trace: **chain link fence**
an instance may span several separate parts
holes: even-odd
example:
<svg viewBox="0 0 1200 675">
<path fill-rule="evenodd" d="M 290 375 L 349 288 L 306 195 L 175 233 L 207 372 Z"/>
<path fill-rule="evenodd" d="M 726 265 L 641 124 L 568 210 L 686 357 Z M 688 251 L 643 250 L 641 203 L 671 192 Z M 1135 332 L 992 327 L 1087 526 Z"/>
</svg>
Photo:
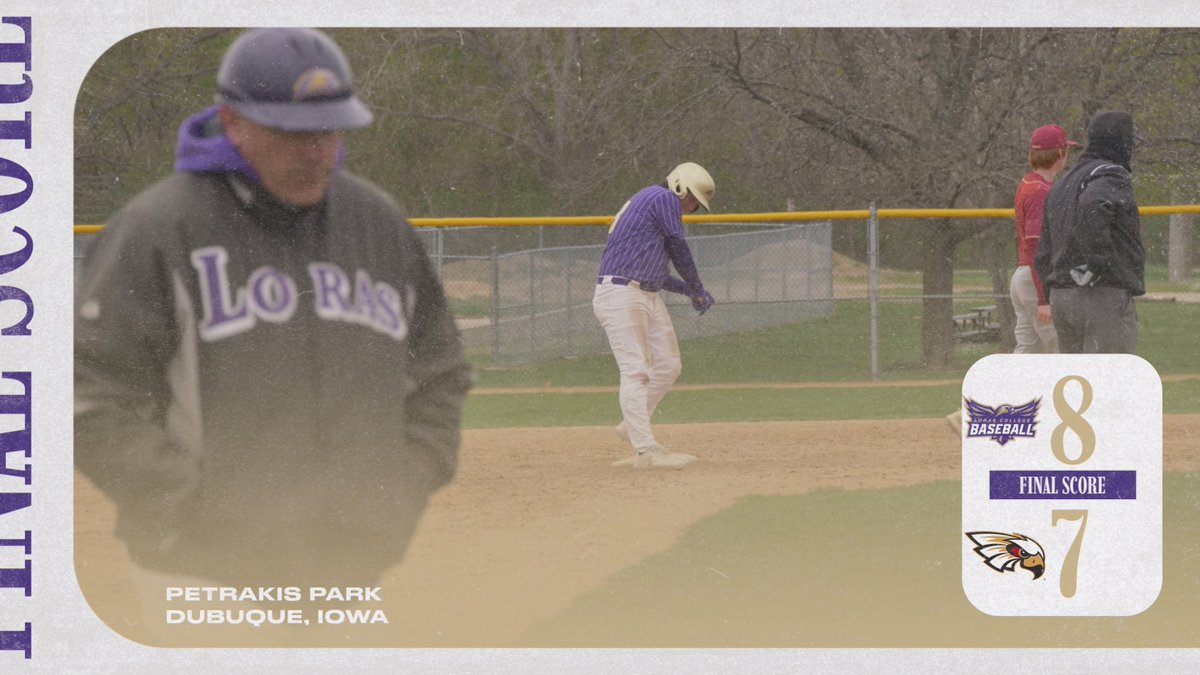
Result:
<svg viewBox="0 0 1200 675">
<path fill-rule="evenodd" d="M 877 380 L 883 372 L 918 368 L 921 358 L 922 302 L 939 298 L 951 302 L 953 339 L 970 359 L 1006 349 L 1012 333 L 1012 311 L 1007 292 L 1011 268 L 981 269 L 979 259 L 956 260 L 953 287 L 946 294 L 927 295 L 920 270 L 895 263 L 908 259 L 899 247 L 913 240 L 912 231 L 929 218 L 978 218 L 981 245 L 1007 250 L 1011 215 L 1001 210 L 924 210 L 895 213 L 861 211 L 733 215 L 731 223 L 687 222 L 688 239 L 704 282 L 717 299 L 718 307 L 699 318 L 685 297 L 663 292 L 680 339 L 748 331 L 835 315 L 847 323 L 836 337 L 844 351 L 861 354 L 864 375 Z M 606 228 L 525 225 L 453 226 L 425 226 L 416 229 L 441 280 L 469 349 L 493 366 L 509 366 L 568 356 L 607 352 L 606 338 L 592 312 L 591 304 Z M 1193 257 L 1190 245 L 1168 245 L 1166 213 L 1192 213 L 1200 207 L 1144 207 L 1148 259 L 1167 262 L 1169 251 L 1189 280 Z M 95 235 L 75 235 L 76 268 Z M 986 228 L 1002 228 L 1004 237 L 987 238 Z M 1188 295 L 1200 297 L 1193 282 Z"/>
<path fill-rule="evenodd" d="M 607 351 L 607 340 L 590 307 L 604 244 L 531 248 L 501 253 L 494 247 L 490 255 L 468 255 L 457 251 L 479 249 L 478 241 L 496 232 L 492 227 L 422 228 L 416 229 L 441 280 L 469 348 L 488 350 L 492 365 L 502 366 Z M 832 313 L 834 296 L 831 222 L 819 222 L 755 228 L 751 231 L 703 234 L 729 225 L 692 226 L 688 241 L 704 282 L 716 298 L 719 306 L 702 317 L 693 310 L 687 297 L 663 292 L 679 339 L 733 333 L 791 323 Z M 94 235 L 81 234 L 75 237 L 76 270 Z M 543 233 L 522 228 L 521 236 L 536 245 L 544 240 Z"/>
<path fill-rule="evenodd" d="M 801 224 L 727 234 L 693 234 L 687 239 L 706 287 L 716 296 L 719 307 L 700 317 L 685 296 L 663 292 L 679 339 L 742 332 L 827 315 L 833 310 L 833 266 L 830 222 Z M 469 346 L 487 346 L 493 365 L 523 364 L 549 358 L 607 351 L 607 340 L 593 313 L 591 306 L 603 244 L 538 249 L 490 256 L 485 265 L 489 275 L 489 315 L 475 323 L 463 320 L 463 332 Z M 452 299 L 457 289 L 468 286 L 457 270 L 458 262 L 443 266 L 443 280 Z"/>
</svg>

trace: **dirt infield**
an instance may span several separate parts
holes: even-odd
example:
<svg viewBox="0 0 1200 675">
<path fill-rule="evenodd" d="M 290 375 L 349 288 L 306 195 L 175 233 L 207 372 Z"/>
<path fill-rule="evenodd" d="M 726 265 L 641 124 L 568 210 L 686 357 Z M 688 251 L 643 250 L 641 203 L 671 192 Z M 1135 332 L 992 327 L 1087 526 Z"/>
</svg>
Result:
<svg viewBox="0 0 1200 675">
<path fill-rule="evenodd" d="M 626 451 L 608 427 L 494 429 L 465 431 L 460 472 L 453 484 L 436 495 L 414 539 L 406 560 L 391 572 L 382 589 L 390 632 L 381 646 L 459 647 L 516 646 L 531 627 L 550 619 L 618 571 L 671 547 L 687 527 L 746 496 L 799 494 L 822 488 L 873 489 L 961 478 L 959 443 L 940 419 L 833 422 L 776 422 L 656 426 L 663 444 L 699 455 L 701 460 L 678 472 L 639 472 L 609 466 Z M 76 476 L 76 565 L 79 583 L 99 617 L 130 640 L 149 641 L 121 547 L 112 538 L 113 511 L 110 503 L 83 477 Z M 1200 415 L 1167 416 L 1164 426 L 1166 471 L 1200 471 Z"/>
</svg>

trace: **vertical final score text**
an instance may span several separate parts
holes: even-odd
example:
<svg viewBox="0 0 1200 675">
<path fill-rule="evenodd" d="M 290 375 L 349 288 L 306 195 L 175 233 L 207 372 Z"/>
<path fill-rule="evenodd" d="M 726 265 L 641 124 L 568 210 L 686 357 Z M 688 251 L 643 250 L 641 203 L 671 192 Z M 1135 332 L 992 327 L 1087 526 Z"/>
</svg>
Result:
<svg viewBox="0 0 1200 675">
<path fill-rule="evenodd" d="M 24 240 L 16 251 L 8 251 L 9 243 L 0 243 L 0 302 L 9 310 L 14 302 L 23 306 L 16 320 L 0 327 L 0 354 L 4 353 L 7 341 L 32 336 L 30 324 L 34 314 L 34 302 L 28 292 L 10 282 L 9 274 L 23 267 L 30 259 L 33 249 L 33 238 L 26 230 L 14 223 L 13 216 L 30 198 L 33 188 L 32 176 L 14 156 L 23 159 L 32 148 L 32 113 L 28 107 L 33 89 L 31 74 L 31 17 L 2 17 L 0 27 L 6 36 L 13 34 L 10 26 L 20 30 L 21 40 L 0 42 L 0 65 L 17 64 L 24 66 L 19 81 L 6 81 L 9 70 L 0 71 L 0 242 L 8 241 L 10 231 Z M 19 428 L 0 433 L 0 547 L 17 547 L 24 550 L 23 566 L 0 568 L 0 604 L 12 606 L 6 595 L 22 590 L 26 598 L 32 595 L 32 531 L 28 521 L 31 502 L 31 450 L 32 370 L 23 368 L 11 371 L 6 364 L 0 374 L 0 402 L 0 418 L 7 423 L 11 416 L 20 416 Z M 0 651 L 22 651 L 26 660 L 32 657 L 32 624 L 27 620 L 22 629 L 10 630 L 8 626 L 0 626 Z M 23 535 L 15 536 L 7 533 L 22 531 Z"/>
</svg>

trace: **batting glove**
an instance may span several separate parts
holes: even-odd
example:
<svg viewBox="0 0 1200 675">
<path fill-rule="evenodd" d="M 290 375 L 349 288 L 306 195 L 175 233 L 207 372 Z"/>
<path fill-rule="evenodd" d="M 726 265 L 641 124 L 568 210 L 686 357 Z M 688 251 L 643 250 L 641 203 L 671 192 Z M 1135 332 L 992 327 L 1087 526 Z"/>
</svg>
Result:
<svg viewBox="0 0 1200 675">
<path fill-rule="evenodd" d="M 702 315 L 715 304 L 715 300 L 711 293 L 702 288 L 700 294 L 692 297 L 691 300 L 693 308 L 701 315 Z"/>
</svg>

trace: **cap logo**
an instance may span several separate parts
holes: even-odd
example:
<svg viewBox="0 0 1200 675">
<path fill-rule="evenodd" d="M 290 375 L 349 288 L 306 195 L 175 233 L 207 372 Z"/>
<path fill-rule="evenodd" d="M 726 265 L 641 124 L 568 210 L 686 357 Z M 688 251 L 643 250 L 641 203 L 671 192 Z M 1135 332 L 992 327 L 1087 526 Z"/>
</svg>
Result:
<svg viewBox="0 0 1200 675">
<path fill-rule="evenodd" d="M 325 99 L 342 95 L 345 88 L 339 77 L 328 68 L 318 67 L 309 70 L 300 75 L 293 86 L 293 92 L 292 101 L 301 102 L 311 99 Z"/>
</svg>

